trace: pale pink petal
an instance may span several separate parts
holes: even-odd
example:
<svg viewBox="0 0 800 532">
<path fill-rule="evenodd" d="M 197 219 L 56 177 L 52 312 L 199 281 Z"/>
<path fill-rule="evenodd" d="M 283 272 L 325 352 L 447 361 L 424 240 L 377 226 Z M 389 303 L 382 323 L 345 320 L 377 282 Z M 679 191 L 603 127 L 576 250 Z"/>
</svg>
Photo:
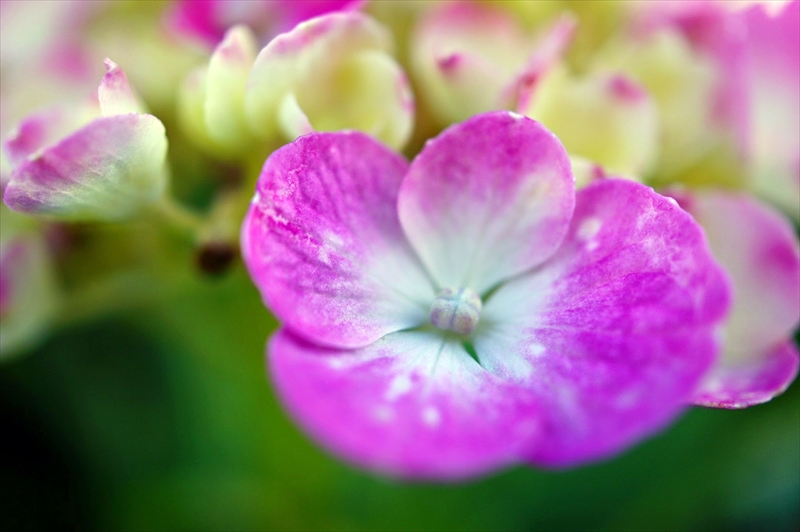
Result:
<svg viewBox="0 0 800 532">
<path fill-rule="evenodd" d="M 525 110 L 531 106 L 541 80 L 552 68 L 561 63 L 566 52 L 573 39 L 578 23 L 574 16 L 567 12 L 561 15 L 551 26 L 537 44 L 535 50 L 528 59 L 527 64 L 524 70 L 507 90 L 510 90 L 518 112 L 525 114 Z"/>
<path fill-rule="evenodd" d="M 750 114 L 751 130 L 750 145 L 755 190 L 764 197 L 776 204 L 794 217 L 796 221 L 800 219 L 800 125 L 800 21 L 800 1 L 794 0 L 776 15 L 770 15 L 764 6 L 754 7 L 741 14 L 748 32 L 747 44 L 748 78 L 751 93 Z"/>
<path fill-rule="evenodd" d="M 459 343 L 431 332 L 403 332 L 389 335 L 363 349 L 348 351 L 326 349 L 310 344 L 283 330 L 273 337 L 269 346 L 269 368 L 279 395 L 291 413 L 310 434 L 335 453 L 361 466 L 395 476 L 441 479 L 456 479 L 487 472 L 520 461 L 525 449 L 535 444 L 538 431 L 539 411 L 528 392 L 483 370 Z"/>
<path fill-rule="evenodd" d="M 141 99 L 132 88 L 123 70 L 115 63 L 109 59 L 105 59 L 106 73 L 101 82 L 98 89 L 98 98 L 102 117 L 133 113 L 144 113 L 148 111 Z"/>
<path fill-rule="evenodd" d="M 474 2 L 462 2 L 438 3 L 420 18 L 411 41 L 411 58 L 417 81 L 433 113 L 444 123 L 462 121 L 475 114 L 492 110 L 514 108 L 518 73 L 523 70 L 532 46 L 524 34 L 520 24 L 511 14 L 496 6 Z"/>
<path fill-rule="evenodd" d="M 595 182 L 578 193 L 574 217 L 563 245 L 549 261 L 530 273 L 506 284 L 487 299 L 473 343 L 481 365 L 492 373 L 534 391 L 544 417 L 540 443 L 527 455 L 533 463 L 551 466 L 565 466 L 606 457 L 657 431 L 681 412 L 717 354 L 716 334 L 728 306 L 728 288 L 723 274 L 711 257 L 700 227 L 673 202 L 636 183 L 612 178 Z"/>
<path fill-rule="evenodd" d="M 539 265 L 555 251 L 566 232 L 574 203 L 574 184 L 569 159 L 557 138 L 537 122 L 510 112 L 495 112 L 478 116 L 452 127 L 428 143 L 412 164 L 401 190 L 398 206 L 401 223 L 410 241 L 440 288 L 468 287 L 481 294 L 500 281 Z"/>
<path fill-rule="evenodd" d="M 752 360 L 739 365 L 732 366 L 720 365 L 714 368 L 704 381 L 701 387 L 693 397 L 694 404 L 709 407 L 733 409 L 744 408 L 766 402 L 785 391 L 797 376 L 800 357 L 797 346 L 790 340 L 762 353 L 756 353 Z"/>
<path fill-rule="evenodd" d="M 93 113 L 62 107 L 54 107 L 31 114 L 19 123 L 9 134 L 3 145 L 4 150 L 12 166 L 18 166 L 45 148 L 57 142 L 82 127 L 94 118 Z"/>
<path fill-rule="evenodd" d="M 786 342 L 800 323 L 800 244 L 793 227 L 779 212 L 750 196 L 721 190 L 707 190 L 690 194 L 684 193 L 678 196 L 682 206 L 692 214 L 705 230 L 712 252 L 731 279 L 733 294 L 732 312 L 726 323 L 724 350 L 709 384 L 712 388 L 703 387 L 702 397 L 713 397 L 712 391 L 720 386 L 727 402 L 746 406 L 753 403 L 748 399 L 736 400 L 734 393 L 737 388 L 748 394 L 759 392 L 763 398 L 771 391 L 758 386 L 774 385 L 773 394 L 780 393 L 788 383 L 775 379 L 776 356 L 786 358 L 786 349 L 775 350 L 775 346 Z M 746 386 L 744 380 L 748 375 L 758 381 Z M 783 371 L 784 377 L 793 378 L 792 372 Z M 726 381 L 727 376 L 734 380 L 729 385 Z M 773 379 L 765 379 L 764 374 L 770 375 Z"/>
<path fill-rule="evenodd" d="M 14 170 L 4 193 L 3 201 L 12 209 L 33 214 L 57 216 L 64 219 L 83 220 L 119 220 L 127 217 L 147 203 L 160 199 L 166 184 L 164 169 L 167 145 L 163 123 L 151 115 L 130 114 L 99 118 L 60 141 L 32 155 Z"/>
<path fill-rule="evenodd" d="M 395 207 L 400 183 L 408 167 L 404 159 L 366 135 L 356 132 L 335 134 L 317 133 L 305 136 L 275 152 L 267 161 L 258 182 L 256 194 L 242 229 L 242 248 L 244 260 L 267 305 L 291 329 L 316 342 L 341 347 L 365 346 L 390 332 L 426 323 L 435 292 L 406 241 L 399 224 Z"/>
<path fill-rule="evenodd" d="M 746 42 L 748 38 L 745 26 L 741 19 L 720 3 L 707 1 L 689 2 L 660 2 L 648 4 L 655 7 L 646 9 L 646 15 L 641 23 L 640 31 L 652 31 L 667 27 L 677 30 L 686 38 L 696 52 L 713 60 L 716 72 L 716 77 L 711 116 L 715 121 L 731 129 L 734 139 L 741 150 L 746 148 L 749 127 L 746 103 L 748 96 L 747 78 L 748 74 L 745 65 Z"/>
</svg>

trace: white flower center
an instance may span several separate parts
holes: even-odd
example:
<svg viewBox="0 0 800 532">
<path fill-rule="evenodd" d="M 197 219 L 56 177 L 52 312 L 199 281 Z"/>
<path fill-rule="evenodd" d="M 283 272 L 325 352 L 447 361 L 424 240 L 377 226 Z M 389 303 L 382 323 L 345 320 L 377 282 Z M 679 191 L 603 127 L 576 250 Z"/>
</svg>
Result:
<svg viewBox="0 0 800 532">
<path fill-rule="evenodd" d="M 482 307 L 480 296 L 470 288 L 463 287 L 458 289 L 444 288 L 438 294 L 431 307 L 430 316 L 431 323 L 439 329 L 467 335 L 473 332 L 479 321 Z"/>
</svg>

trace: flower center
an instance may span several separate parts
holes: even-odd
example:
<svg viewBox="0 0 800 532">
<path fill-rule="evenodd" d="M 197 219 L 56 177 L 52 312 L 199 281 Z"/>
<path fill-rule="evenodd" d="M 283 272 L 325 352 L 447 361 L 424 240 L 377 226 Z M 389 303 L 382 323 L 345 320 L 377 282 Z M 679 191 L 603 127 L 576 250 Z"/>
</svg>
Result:
<svg viewBox="0 0 800 532">
<path fill-rule="evenodd" d="M 431 307 L 430 316 L 431 323 L 439 329 L 466 335 L 472 333 L 478 323 L 482 307 L 480 296 L 470 288 L 463 287 L 458 289 L 444 288 L 438 294 Z"/>
</svg>

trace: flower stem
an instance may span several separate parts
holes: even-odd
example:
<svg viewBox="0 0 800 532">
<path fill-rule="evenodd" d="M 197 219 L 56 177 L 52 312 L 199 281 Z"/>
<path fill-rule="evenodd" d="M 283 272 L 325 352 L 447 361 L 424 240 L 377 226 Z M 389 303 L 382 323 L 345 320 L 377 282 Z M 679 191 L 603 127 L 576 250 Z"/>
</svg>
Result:
<svg viewBox="0 0 800 532">
<path fill-rule="evenodd" d="M 186 237 L 192 241 L 196 241 L 204 225 L 204 218 L 192 211 L 174 201 L 172 197 L 165 195 L 163 199 L 154 205 L 154 211 L 159 218 L 169 227 L 174 231 Z"/>
</svg>

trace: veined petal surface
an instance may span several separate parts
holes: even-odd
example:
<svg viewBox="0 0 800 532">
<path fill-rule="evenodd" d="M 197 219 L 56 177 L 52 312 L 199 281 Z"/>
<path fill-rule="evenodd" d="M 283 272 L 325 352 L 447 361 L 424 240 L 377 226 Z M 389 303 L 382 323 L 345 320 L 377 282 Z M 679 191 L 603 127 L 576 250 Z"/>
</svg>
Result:
<svg viewBox="0 0 800 532">
<path fill-rule="evenodd" d="M 483 368 L 535 392 L 544 418 L 540 442 L 527 456 L 536 465 L 565 466 L 605 457 L 658 430 L 683 409 L 717 353 L 716 331 L 728 307 L 728 283 L 711 256 L 701 230 L 693 220 L 672 201 L 635 182 L 611 179 L 596 182 L 579 192 L 570 231 L 556 254 L 539 268 L 505 284 L 486 301 L 473 344 Z"/>
<path fill-rule="evenodd" d="M 138 114 L 127 114 L 99 118 L 58 142 L 31 156 L 14 170 L 4 193 L 3 201 L 13 210 L 74 220 L 120 220 L 129 216 L 144 204 L 158 200 L 166 187 L 165 162 L 167 143 L 163 124 L 152 115 Z"/>
<path fill-rule="evenodd" d="M 538 413 L 529 392 L 482 369 L 468 354 L 458 341 L 448 340 L 435 332 L 402 332 L 391 334 L 364 348 L 353 351 L 325 349 L 303 341 L 283 329 L 273 337 L 269 346 L 269 367 L 279 394 L 289 410 L 312 435 L 336 453 L 359 465 L 392 475 L 422 478 L 455 479 L 487 472 L 519 461 L 523 449 L 531 445 L 538 435 Z"/>
<path fill-rule="evenodd" d="M 362 347 L 390 332 L 425 324 L 436 292 L 403 235 L 396 211 L 397 194 L 408 165 L 404 159 L 376 141 L 359 132 L 312 133 L 275 152 L 267 161 L 258 183 L 255 197 L 242 229 L 242 246 L 244 259 L 267 304 L 290 329 L 312 341 L 337 347 Z"/>
<path fill-rule="evenodd" d="M 412 164 L 401 188 L 398 206 L 400 219 L 408 238 L 440 288 L 468 287 L 481 294 L 502 280 L 541 264 L 555 251 L 566 233 L 574 205 L 574 183 L 569 159 L 558 139 L 537 122 L 516 114 L 504 111 L 484 114 L 452 127 L 428 143 Z"/>
</svg>

